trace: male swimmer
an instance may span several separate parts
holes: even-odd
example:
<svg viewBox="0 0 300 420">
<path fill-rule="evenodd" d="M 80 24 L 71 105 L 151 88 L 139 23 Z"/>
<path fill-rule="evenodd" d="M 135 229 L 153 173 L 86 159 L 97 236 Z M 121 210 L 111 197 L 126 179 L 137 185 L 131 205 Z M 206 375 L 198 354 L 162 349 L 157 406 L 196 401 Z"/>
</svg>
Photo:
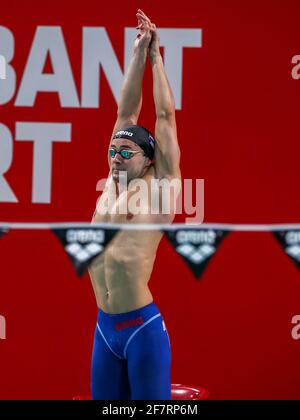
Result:
<svg viewBox="0 0 300 420">
<path fill-rule="evenodd" d="M 171 355 L 169 338 L 164 321 L 159 309 L 154 302 L 148 284 L 162 233 L 158 230 L 121 230 L 109 244 L 104 252 L 90 266 L 89 271 L 99 310 L 95 332 L 92 358 L 91 381 L 92 398 L 99 400 L 171 400 L 171 384 L 170 377 Z M 160 42 L 157 28 L 140 8 L 136 14 L 138 21 L 138 34 L 134 42 L 132 58 L 124 79 L 118 109 L 117 118 L 108 150 L 109 174 L 106 187 L 97 204 L 92 223 L 171 223 L 175 216 L 175 206 L 171 205 L 168 213 L 161 211 L 152 214 L 150 201 L 143 202 L 143 212 L 117 212 L 134 192 L 129 182 L 143 179 L 150 190 L 152 180 L 181 180 L 180 167 L 180 151 L 177 139 L 174 98 L 168 82 L 159 48 Z M 137 124 L 142 105 L 142 84 L 147 57 L 149 57 L 153 75 L 153 92 L 156 114 L 155 137 L 147 129 Z M 121 191 L 120 183 L 125 173 L 127 180 L 128 190 Z M 115 195 L 109 206 L 103 197 L 109 196 L 114 189 Z M 160 194 L 173 194 L 167 188 L 167 193 L 163 190 Z"/>
</svg>

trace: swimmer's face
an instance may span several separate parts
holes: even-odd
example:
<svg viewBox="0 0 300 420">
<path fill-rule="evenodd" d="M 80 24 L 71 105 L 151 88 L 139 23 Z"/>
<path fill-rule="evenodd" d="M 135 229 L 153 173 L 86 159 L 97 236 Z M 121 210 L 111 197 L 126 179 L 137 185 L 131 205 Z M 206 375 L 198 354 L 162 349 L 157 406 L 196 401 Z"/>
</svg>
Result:
<svg viewBox="0 0 300 420">
<path fill-rule="evenodd" d="M 112 171 L 112 176 L 114 181 L 119 182 L 119 174 L 121 171 L 126 172 L 127 176 L 127 182 L 129 182 L 133 179 L 142 177 L 144 174 L 146 169 L 150 166 L 151 162 L 149 158 L 144 155 L 144 151 L 136 144 L 130 140 L 126 139 L 119 138 L 117 139 L 113 139 L 110 146 L 110 149 L 120 152 L 123 150 L 125 151 L 129 151 L 130 156 L 129 160 L 119 154 L 121 153 L 116 153 L 115 156 L 110 156 L 110 150 L 109 153 L 109 157 L 110 167 Z"/>
</svg>

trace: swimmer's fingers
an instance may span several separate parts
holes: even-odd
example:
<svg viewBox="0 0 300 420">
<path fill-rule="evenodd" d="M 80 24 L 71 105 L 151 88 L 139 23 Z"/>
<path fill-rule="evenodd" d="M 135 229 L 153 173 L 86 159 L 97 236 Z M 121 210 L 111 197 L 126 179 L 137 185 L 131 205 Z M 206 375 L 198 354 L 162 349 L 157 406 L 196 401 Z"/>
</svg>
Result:
<svg viewBox="0 0 300 420">
<path fill-rule="evenodd" d="M 135 49 L 137 48 L 147 50 L 148 48 L 152 37 L 151 30 L 149 23 L 146 21 L 144 21 L 139 29 L 140 29 L 140 31 L 135 41 Z"/>
<path fill-rule="evenodd" d="M 137 25 L 136 29 L 140 29 L 143 25 L 143 21 L 140 16 L 137 15 L 139 14 L 136 14 L 138 22 L 138 27 Z"/>
<path fill-rule="evenodd" d="M 136 15 L 138 20 L 139 18 L 144 25 L 147 22 L 150 26 L 151 24 L 151 20 L 140 13 L 137 13 Z"/>
<path fill-rule="evenodd" d="M 151 21 L 149 17 L 140 9 L 138 9 L 138 13 L 137 14 L 142 17 L 146 20 L 149 22 L 147 23 L 151 23 Z"/>
</svg>

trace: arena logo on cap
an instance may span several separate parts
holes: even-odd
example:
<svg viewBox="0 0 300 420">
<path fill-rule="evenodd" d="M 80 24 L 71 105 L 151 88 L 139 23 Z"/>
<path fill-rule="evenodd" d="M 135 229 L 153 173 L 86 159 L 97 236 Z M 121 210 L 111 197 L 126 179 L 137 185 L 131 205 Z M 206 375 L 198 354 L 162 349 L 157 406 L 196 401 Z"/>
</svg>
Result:
<svg viewBox="0 0 300 420">
<path fill-rule="evenodd" d="M 133 133 L 128 131 L 118 131 L 116 134 L 116 136 L 126 135 L 132 137 L 133 135 Z"/>
<path fill-rule="evenodd" d="M 2 55 L 0 55 L 0 79 L 4 80 L 5 78 L 6 80 L 6 61 L 4 56 Z"/>
<path fill-rule="evenodd" d="M 6 338 L 6 320 L 4 316 L 0 315 L 0 338 L 1 340 L 5 340 Z"/>
</svg>

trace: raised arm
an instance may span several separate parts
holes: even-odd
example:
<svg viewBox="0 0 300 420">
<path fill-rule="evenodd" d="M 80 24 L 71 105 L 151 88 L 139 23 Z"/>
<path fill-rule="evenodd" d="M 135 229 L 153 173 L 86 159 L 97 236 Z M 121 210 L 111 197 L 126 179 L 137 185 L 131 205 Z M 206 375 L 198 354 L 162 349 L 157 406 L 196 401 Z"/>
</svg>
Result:
<svg viewBox="0 0 300 420">
<path fill-rule="evenodd" d="M 155 137 L 157 141 L 155 149 L 155 169 L 158 177 L 175 178 L 180 178 L 180 151 L 177 138 L 177 133 L 175 113 L 175 102 L 173 94 L 167 78 L 159 48 L 160 44 L 159 35 L 156 27 L 144 13 L 139 8 L 138 16 L 143 23 L 147 22 L 151 28 L 152 39 L 149 48 L 149 56 L 151 64 L 153 76 L 153 92 L 156 114 Z"/>
<path fill-rule="evenodd" d="M 150 26 L 147 22 L 143 22 L 137 15 L 139 32 L 134 42 L 133 53 L 130 63 L 125 76 L 118 105 L 117 118 L 115 125 L 113 129 L 112 138 L 114 133 L 123 127 L 127 125 L 137 124 L 142 105 L 142 86 L 147 57 L 148 48 L 151 40 L 151 35 Z"/>
</svg>

